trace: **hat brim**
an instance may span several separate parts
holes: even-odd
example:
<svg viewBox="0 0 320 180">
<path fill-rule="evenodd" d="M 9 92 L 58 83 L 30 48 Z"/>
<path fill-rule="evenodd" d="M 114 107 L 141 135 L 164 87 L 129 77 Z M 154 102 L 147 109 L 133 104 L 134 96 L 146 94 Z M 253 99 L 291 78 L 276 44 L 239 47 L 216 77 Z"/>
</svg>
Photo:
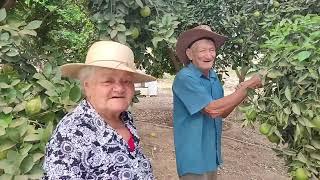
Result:
<svg viewBox="0 0 320 180">
<path fill-rule="evenodd" d="M 207 38 L 211 39 L 214 41 L 216 49 L 220 48 L 224 43 L 227 39 L 227 37 L 225 36 L 223 36 L 214 32 L 203 29 L 192 29 L 185 32 L 180 35 L 177 41 L 176 48 L 176 52 L 179 59 L 184 65 L 189 64 L 189 60 L 186 54 L 186 51 L 189 46 L 194 42 L 200 39 Z"/>
<path fill-rule="evenodd" d="M 62 75 L 62 76 L 71 78 L 75 79 L 79 79 L 79 73 L 83 68 L 88 67 L 100 67 L 109 69 L 114 70 L 119 70 L 128 72 L 132 74 L 134 83 L 138 83 L 154 81 L 157 79 L 155 77 L 151 76 L 130 68 L 123 64 L 118 62 L 108 62 L 108 64 L 107 64 L 103 62 L 97 62 L 99 63 L 92 64 L 76 63 L 72 63 L 63 65 L 60 67 Z"/>
</svg>

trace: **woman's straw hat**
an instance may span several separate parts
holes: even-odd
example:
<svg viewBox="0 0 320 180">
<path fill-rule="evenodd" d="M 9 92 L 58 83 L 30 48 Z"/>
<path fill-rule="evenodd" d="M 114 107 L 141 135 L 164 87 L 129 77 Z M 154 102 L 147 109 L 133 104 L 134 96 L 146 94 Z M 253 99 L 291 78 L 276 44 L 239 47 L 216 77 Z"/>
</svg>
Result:
<svg viewBox="0 0 320 180">
<path fill-rule="evenodd" d="M 126 71 L 132 73 L 133 78 L 135 83 L 153 81 L 157 79 L 153 77 L 137 70 L 134 63 L 134 55 L 131 49 L 124 45 L 117 42 L 111 41 L 98 41 L 93 44 L 89 49 L 87 54 L 85 63 L 72 63 L 66 64 L 61 66 L 61 71 L 63 76 L 70 77 L 70 78 L 79 79 L 79 73 L 83 68 L 91 66 Z"/>
</svg>

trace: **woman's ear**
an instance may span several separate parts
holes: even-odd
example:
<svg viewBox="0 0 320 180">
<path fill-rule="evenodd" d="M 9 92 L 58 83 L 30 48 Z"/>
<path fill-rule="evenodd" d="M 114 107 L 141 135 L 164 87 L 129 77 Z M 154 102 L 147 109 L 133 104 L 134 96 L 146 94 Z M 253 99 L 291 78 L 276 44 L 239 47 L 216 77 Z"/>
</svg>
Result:
<svg viewBox="0 0 320 180">
<path fill-rule="evenodd" d="M 192 50 L 189 48 L 186 49 L 186 54 L 189 60 L 192 61 L 193 57 L 192 59 Z"/>
</svg>

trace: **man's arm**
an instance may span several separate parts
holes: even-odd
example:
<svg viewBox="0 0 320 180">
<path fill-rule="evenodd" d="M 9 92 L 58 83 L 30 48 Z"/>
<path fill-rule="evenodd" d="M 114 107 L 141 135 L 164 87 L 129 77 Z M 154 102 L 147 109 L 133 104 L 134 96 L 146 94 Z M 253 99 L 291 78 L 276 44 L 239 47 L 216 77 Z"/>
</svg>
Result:
<svg viewBox="0 0 320 180">
<path fill-rule="evenodd" d="M 215 100 L 209 103 L 203 110 L 204 112 L 208 114 L 212 117 L 220 117 L 224 118 L 228 116 L 234 109 L 237 106 L 247 97 L 247 89 L 249 88 L 254 89 L 260 87 L 261 87 L 261 81 L 260 77 L 256 75 L 251 78 L 251 79 L 244 82 L 240 84 L 235 92 L 229 95 L 217 100 Z"/>
</svg>

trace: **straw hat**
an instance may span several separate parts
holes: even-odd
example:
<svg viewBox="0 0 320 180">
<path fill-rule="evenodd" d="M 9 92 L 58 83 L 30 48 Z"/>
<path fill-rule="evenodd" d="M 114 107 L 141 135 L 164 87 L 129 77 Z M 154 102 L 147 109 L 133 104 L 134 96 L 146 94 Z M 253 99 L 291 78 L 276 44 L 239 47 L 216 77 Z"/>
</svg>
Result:
<svg viewBox="0 0 320 180">
<path fill-rule="evenodd" d="M 98 41 L 93 44 L 88 50 L 85 63 L 72 63 L 66 64 L 61 66 L 61 71 L 63 76 L 70 77 L 70 78 L 79 79 L 79 74 L 80 70 L 86 67 L 92 66 L 125 71 L 132 73 L 135 84 L 136 83 L 153 81 L 157 79 L 153 77 L 137 70 L 134 63 L 134 55 L 131 49 L 124 45 L 117 42 L 111 41 Z"/>
<path fill-rule="evenodd" d="M 186 49 L 190 47 L 195 41 L 206 38 L 211 39 L 214 41 L 216 48 L 217 49 L 223 45 L 227 38 L 228 37 L 223 36 L 212 31 L 210 27 L 207 25 L 201 25 L 196 27 L 182 33 L 178 38 L 176 46 L 176 52 L 179 59 L 184 65 L 186 65 L 190 62 L 186 54 Z"/>
</svg>

